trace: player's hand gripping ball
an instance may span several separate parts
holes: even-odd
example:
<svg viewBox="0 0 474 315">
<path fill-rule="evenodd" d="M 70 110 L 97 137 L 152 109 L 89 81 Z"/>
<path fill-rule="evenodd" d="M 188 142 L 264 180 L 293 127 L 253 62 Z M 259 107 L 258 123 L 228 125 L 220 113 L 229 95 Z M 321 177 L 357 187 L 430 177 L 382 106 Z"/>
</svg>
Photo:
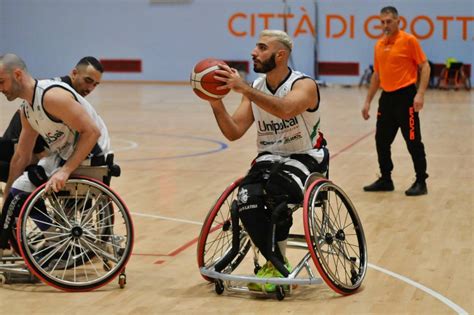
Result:
<svg viewBox="0 0 474 315">
<path fill-rule="evenodd" d="M 216 100 L 222 98 L 229 93 L 230 89 L 223 89 L 219 90 L 216 88 L 225 84 L 225 83 L 214 78 L 215 74 L 215 71 L 219 69 L 218 64 L 225 64 L 225 62 L 221 60 L 212 58 L 207 58 L 197 63 L 192 70 L 190 80 L 191 85 L 196 95 L 205 100 Z"/>
</svg>

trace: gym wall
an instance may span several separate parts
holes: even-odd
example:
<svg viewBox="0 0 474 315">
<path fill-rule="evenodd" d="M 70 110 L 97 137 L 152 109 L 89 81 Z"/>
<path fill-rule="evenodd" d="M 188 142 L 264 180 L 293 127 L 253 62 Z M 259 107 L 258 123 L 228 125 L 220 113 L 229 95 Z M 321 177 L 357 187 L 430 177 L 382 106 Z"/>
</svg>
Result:
<svg viewBox="0 0 474 315">
<path fill-rule="evenodd" d="M 331 83 L 356 84 L 364 70 L 372 62 L 374 42 L 381 34 L 377 17 L 382 6 L 388 4 L 396 6 L 403 18 L 403 27 L 418 37 L 429 59 L 435 63 L 443 63 L 448 56 L 470 64 L 474 63 L 474 16 L 472 0 L 453 0 L 449 2 L 438 0 L 394 0 L 386 3 L 370 0 L 259 0 L 177 0 L 173 1 L 139 0 L 0 0 L 0 52 L 15 52 L 24 59 L 35 77 L 49 77 L 66 74 L 78 59 L 86 55 L 93 55 L 108 62 L 104 80 L 188 81 L 191 67 L 199 60 L 208 57 L 214 57 L 226 60 L 251 63 L 250 53 L 256 42 L 259 31 L 265 28 L 286 29 L 296 42 L 291 62 L 295 68 L 311 75 L 319 74 L 321 79 Z M 253 80 L 256 76 L 251 70 L 247 79 Z"/>
</svg>

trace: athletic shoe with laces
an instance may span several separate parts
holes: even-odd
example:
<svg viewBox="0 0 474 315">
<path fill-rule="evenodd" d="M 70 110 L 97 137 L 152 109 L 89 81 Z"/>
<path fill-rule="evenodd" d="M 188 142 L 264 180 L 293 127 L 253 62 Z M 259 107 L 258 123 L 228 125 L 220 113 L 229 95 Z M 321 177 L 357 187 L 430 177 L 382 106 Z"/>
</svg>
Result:
<svg viewBox="0 0 474 315">
<path fill-rule="evenodd" d="M 261 269 L 257 272 L 256 277 L 261 278 L 283 278 L 283 276 L 274 266 L 270 261 L 267 261 Z M 263 291 L 267 293 L 271 293 L 276 291 L 276 285 L 271 283 L 262 284 L 258 283 L 248 283 L 248 288 L 253 291 Z M 287 259 L 285 257 L 285 266 L 291 273 L 292 268 Z M 287 289 L 288 285 L 285 285 L 285 289 Z"/>
<path fill-rule="evenodd" d="M 263 291 L 270 293 L 275 292 L 276 290 L 277 284 L 268 283 L 263 285 Z M 269 268 L 272 273 L 273 274 L 269 277 L 276 278 L 284 278 L 284 276 L 279 272 L 277 268 L 275 268 L 271 263 Z M 285 262 L 284 264 L 288 271 L 291 273 L 293 269 L 289 262 L 287 258 L 285 258 Z M 289 289 L 289 285 L 283 285 L 284 289 L 287 290 Z"/>
<path fill-rule="evenodd" d="M 270 265 L 272 265 L 270 261 L 267 261 L 258 271 L 256 275 L 257 278 L 267 278 L 271 277 L 271 273 L 268 273 L 268 268 L 269 270 Z M 258 283 L 248 283 L 247 288 L 248 286 L 249 290 L 256 291 L 262 291 L 262 285 Z"/>
</svg>

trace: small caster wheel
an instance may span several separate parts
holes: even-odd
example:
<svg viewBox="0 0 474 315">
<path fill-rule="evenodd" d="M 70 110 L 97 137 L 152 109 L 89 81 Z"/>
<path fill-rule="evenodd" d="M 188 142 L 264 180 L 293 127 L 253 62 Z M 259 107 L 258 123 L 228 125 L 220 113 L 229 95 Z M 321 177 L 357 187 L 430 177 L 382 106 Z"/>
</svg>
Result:
<svg viewBox="0 0 474 315">
<path fill-rule="evenodd" d="M 279 301 L 283 300 L 285 297 L 285 292 L 283 286 L 280 285 L 276 287 L 276 296 Z"/>
<path fill-rule="evenodd" d="M 123 289 L 125 287 L 126 283 L 126 275 L 122 273 L 122 274 L 119 275 L 119 282 L 118 280 L 120 288 Z"/>
<path fill-rule="evenodd" d="M 215 292 L 219 295 L 221 295 L 224 291 L 224 285 L 222 281 L 223 280 L 217 279 L 215 281 Z"/>
<path fill-rule="evenodd" d="M 257 263 L 256 262 L 254 270 L 254 271 L 255 276 L 262 267 Z"/>
<path fill-rule="evenodd" d="M 4 285 L 5 284 L 7 280 L 4 274 L 2 272 L 0 275 L 0 285 Z"/>
</svg>

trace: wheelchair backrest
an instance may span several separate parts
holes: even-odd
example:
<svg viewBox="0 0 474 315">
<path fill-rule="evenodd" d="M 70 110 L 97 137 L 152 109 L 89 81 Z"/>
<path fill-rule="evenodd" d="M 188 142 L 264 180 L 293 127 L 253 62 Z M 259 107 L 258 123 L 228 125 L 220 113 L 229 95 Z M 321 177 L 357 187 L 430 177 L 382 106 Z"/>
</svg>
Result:
<svg viewBox="0 0 474 315">
<path fill-rule="evenodd" d="M 78 176 L 85 176 L 93 178 L 98 180 L 106 184 L 106 185 L 110 185 L 111 176 L 115 177 L 119 177 L 121 173 L 120 165 L 114 164 L 114 153 L 109 153 L 104 160 L 104 165 L 91 165 L 89 160 L 84 161 L 84 163 L 79 166 L 72 174 Z"/>
</svg>

